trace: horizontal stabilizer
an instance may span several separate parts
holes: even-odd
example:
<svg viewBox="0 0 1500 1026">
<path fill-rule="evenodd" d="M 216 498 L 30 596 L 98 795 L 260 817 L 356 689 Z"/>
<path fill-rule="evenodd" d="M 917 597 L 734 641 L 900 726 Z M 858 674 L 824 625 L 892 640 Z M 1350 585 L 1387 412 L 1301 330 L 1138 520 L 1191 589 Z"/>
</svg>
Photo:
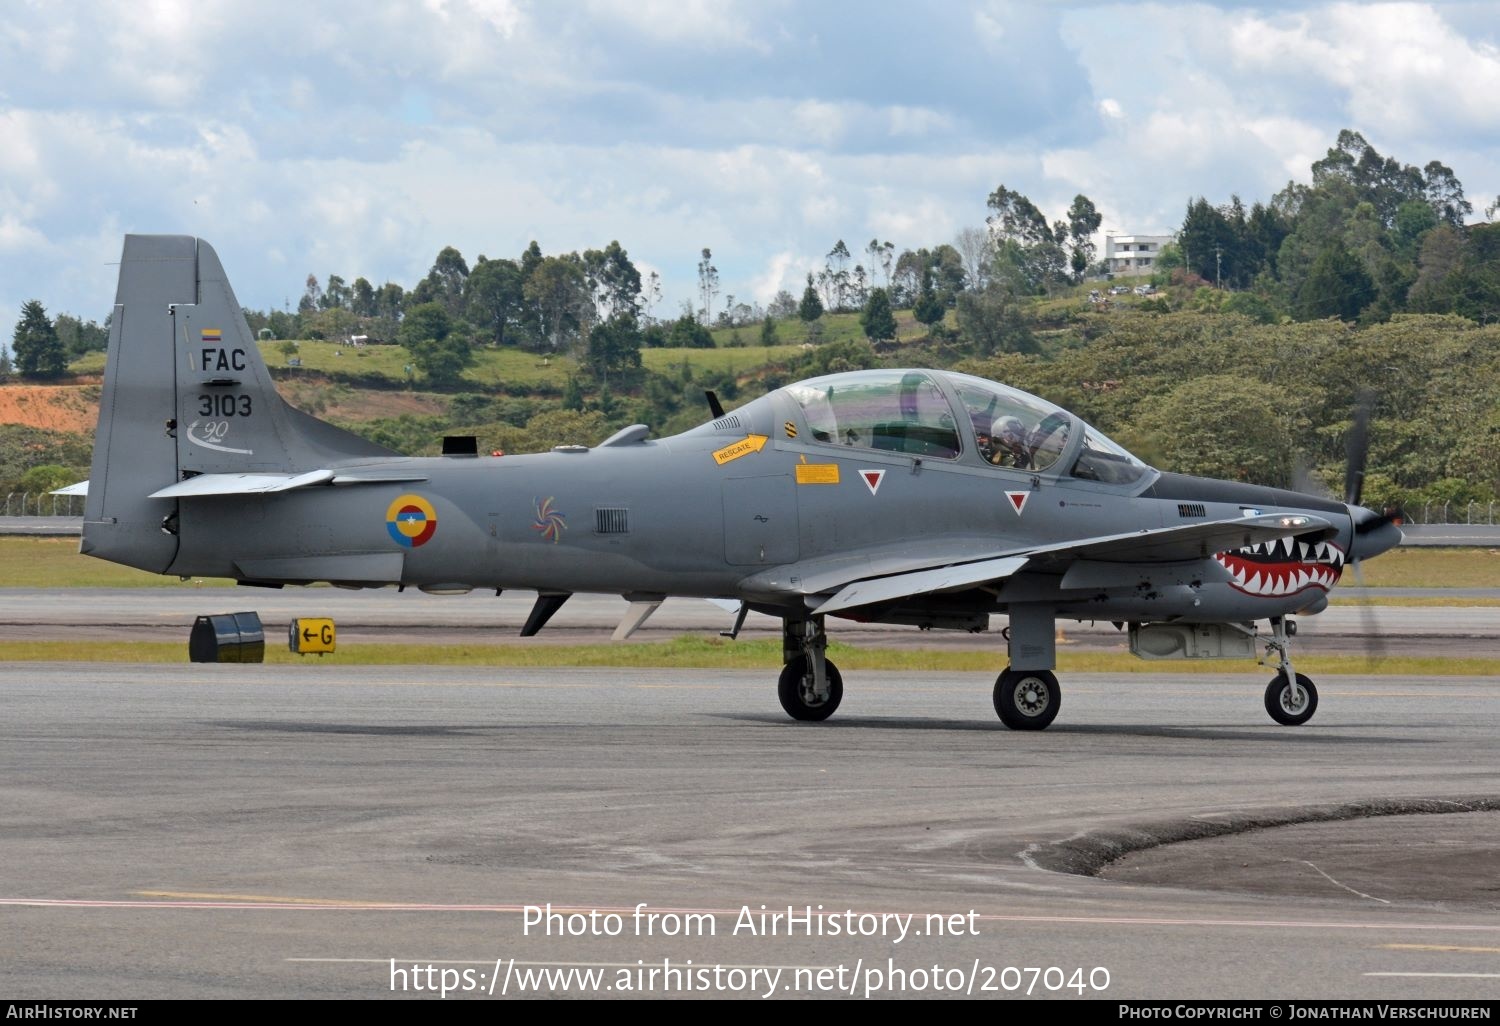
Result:
<svg viewBox="0 0 1500 1026">
<path fill-rule="evenodd" d="M 65 496 L 86 496 L 88 493 L 89 481 L 85 480 L 50 492 L 50 494 Z"/>
<path fill-rule="evenodd" d="M 425 476 L 378 474 L 366 475 L 338 474 L 326 468 L 298 474 L 265 473 L 261 474 L 202 474 L 168 486 L 150 494 L 149 498 L 178 498 L 232 495 L 269 494 L 322 485 L 341 486 L 363 484 L 378 484 L 421 481 L 428 480 Z"/>
</svg>

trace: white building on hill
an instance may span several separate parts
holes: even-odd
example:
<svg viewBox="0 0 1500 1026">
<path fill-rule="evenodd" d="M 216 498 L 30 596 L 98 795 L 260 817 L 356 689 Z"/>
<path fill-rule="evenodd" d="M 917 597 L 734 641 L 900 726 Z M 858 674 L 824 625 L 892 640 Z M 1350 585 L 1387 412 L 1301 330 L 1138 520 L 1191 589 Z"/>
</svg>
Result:
<svg viewBox="0 0 1500 1026">
<path fill-rule="evenodd" d="M 1155 263 L 1163 246 L 1173 242 L 1173 236 L 1133 235 L 1107 235 L 1105 242 L 1105 263 L 1110 273 L 1121 276 L 1146 275 L 1153 273 Z"/>
</svg>

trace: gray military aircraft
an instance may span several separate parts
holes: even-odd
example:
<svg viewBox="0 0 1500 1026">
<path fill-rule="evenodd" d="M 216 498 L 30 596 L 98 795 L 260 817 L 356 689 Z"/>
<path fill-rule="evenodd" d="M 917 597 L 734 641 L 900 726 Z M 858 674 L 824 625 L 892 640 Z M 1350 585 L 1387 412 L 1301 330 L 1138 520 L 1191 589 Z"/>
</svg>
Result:
<svg viewBox="0 0 1500 1026">
<path fill-rule="evenodd" d="M 1011 729 L 1044 729 L 1060 709 L 1054 633 L 1058 619 L 1113 621 L 1128 632 L 1132 652 L 1152 659 L 1275 655 L 1264 707 L 1279 724 L 1303 724 L 1317 709 L 1314 683 L 1292 669 L 1290 614 L 1319 612 L 1347 562 L 1377 556 L 1402 540 L 1395 525 L 1358 504 L 1364 445 L 1352 462 L 1346 501 L 1156 471 L 1069 412 L 1015 388 L 962 374 L 930 370 L 869 370 L 798 381 L 726 413 L 710 394 L 711 419 L 687 433 L 654 440 L 645 425 L 627 427 L 593 447 L 568 444 L 540 454 L 477 458 L 471 443 L 444 457 L 406 458 L 288 406 L 276 392 L 214 249 L 192 236 L 128 236 L 124 244 L 82 540 L 83 553 L 157 573 L 232 578 L 246 585 L 410 586 L 433 592 L 524 588 L 539 593 L 521 634 L 535 635 L 573 592 L 618 592 L 631 603 L 615 636 L 627 636 L 669 595 L 736 601 L 735 635 L 749 609 L 782 619 L 784 663 L 777 688 L 782 707 L 797 720 L 825 720 L 841 703 L 843 677 L 825 653 L 829 617 L 981 632 L 995 613 L 1007 615 L 1008 666 L 994 684 L 993 707 Z"/>
</svg>

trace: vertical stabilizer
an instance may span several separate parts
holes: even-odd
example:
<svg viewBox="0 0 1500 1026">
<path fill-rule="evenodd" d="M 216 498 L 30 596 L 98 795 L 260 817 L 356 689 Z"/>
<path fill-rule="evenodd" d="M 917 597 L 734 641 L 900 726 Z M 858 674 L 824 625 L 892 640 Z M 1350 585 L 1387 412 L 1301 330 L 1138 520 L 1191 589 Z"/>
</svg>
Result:
<svg viewBox="0 0 1500 1026">
<path fill-rule="evenodd" d="M 86 510 L 82 552 L 160 573 L 169 572 L 178 549 L 179 499 L 147 499 L 147 495 L 198 474 L 299 473 L 358 458 L 393 455 L 388 450 L 287 406 L 276 390 L 213 248 L 190 236 L 126 236 L 120 268 Z"/>
</svg>

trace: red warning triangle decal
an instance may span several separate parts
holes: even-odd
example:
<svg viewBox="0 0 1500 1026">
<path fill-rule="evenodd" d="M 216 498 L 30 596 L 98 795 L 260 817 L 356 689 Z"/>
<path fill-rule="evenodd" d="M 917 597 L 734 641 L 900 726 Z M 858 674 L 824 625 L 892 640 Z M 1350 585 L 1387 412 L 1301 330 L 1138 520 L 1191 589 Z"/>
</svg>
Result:
<svg viewBox="0 0 1500 1026">
<path fill-rule="evenodd" d="M 1014 509 L 1017 515 L 1021 514 L 1031 494 L 1029 491 L 1006 491 L 1006 495 Z"/>
<path fill-rule="evenodd" d="M 859 474 L 872 495 L 876 495 L 886 473 L 884 469 L 860 469 Z"/>
</svg>

